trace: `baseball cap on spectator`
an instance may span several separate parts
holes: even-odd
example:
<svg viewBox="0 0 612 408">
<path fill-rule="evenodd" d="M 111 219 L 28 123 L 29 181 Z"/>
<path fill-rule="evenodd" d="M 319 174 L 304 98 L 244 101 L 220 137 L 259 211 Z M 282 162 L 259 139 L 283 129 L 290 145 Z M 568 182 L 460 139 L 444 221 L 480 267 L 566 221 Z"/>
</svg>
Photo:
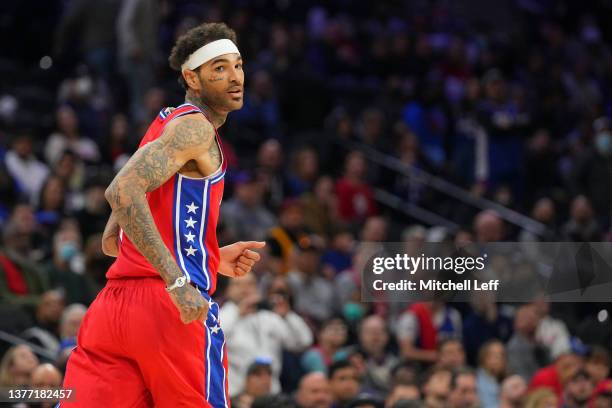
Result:
<svg viewBox="0 0 612 408">
<path fill-rule="evenodd" d="M 271 358 L 265 357 L 257 357 L 249 366 L 247 370 L 247 376 L 253 375 L 253 374 L 257 375 L 266 370 L 270 375 L 272 372 L 271 366 L 272 362 Z"/>
</svg>

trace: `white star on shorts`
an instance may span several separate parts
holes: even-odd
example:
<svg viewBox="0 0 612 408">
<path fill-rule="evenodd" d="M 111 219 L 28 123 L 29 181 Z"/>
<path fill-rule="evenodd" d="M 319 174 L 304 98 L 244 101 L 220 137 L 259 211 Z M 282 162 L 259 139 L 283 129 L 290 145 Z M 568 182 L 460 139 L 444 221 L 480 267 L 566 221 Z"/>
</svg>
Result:
<svg viewBox="0 0 612 408">
<path fill-rule="evenodd" d="M 193 256 L 197 250 L 197 248 L 193 248 L 193 246 L 188 247 L 190 248 L 186 248 L 187 256 Z"/>
<path fill-rule="evenodd" d="M 196 204 L 192 201 L 193 202 L 189 205 L 186 205 L 187 209 L 188 209 L 187 213 L 191 213 L 196 214 L 196 211 L 199 207 L 195 205 Z"/>
<path fill-rule="evenodd" d="M 183 220 L 185 221 L 187 225 L 186 228 L 195 228 L 195 223 L 197 223 L 197 220 L 193 220 L 193 218 L 191 217 L 187 220 Z"/>
<path fill-rule="evenodd" d="M 215 326 L 211 328 L 211 332 L 214 334 L 217 334 L 220 330 L 221 329 L 219 325 L 215 325 Z"/>
<path fill-rule="evenodd" d="M 194 242 L 195 235 L 190 232 L 192 231 L 189 231 L 188 234 L 184 234 L 185 238 L 186 236 L 187 242 Z"/>
</svg>

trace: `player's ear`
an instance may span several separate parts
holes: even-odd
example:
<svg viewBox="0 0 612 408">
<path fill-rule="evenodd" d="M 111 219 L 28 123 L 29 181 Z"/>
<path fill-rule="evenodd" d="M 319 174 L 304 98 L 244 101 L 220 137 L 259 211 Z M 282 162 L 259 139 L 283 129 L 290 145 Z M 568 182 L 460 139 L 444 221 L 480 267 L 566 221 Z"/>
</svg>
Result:
<svg viewBox="0 0 612 408">
<path fill-rule="evenodd" d="M 199 79 L 197 72 L 192 70 L 184 70 L 182 73 L 183 77 L 185 80 L 189 88 L 191 88 L 195 90 L 200 90 L 201 85 Z"/>
</svg>

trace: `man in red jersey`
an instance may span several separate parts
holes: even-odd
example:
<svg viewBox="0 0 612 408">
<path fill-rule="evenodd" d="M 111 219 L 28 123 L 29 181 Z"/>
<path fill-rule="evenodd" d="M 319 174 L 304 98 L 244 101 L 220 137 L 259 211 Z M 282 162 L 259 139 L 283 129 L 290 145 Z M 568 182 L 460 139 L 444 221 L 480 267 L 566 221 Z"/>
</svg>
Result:
<svg viewBox="0 0 612 408">
<path fill-rule="evenodd" d="M 234 31 L 220 23 L 207 23 L 194 28 L 178 39 L 169 59 L 171 67 L 181 72 L 179 80 L 186 90 L 186 103 L 174 109 L 164 109 L 152 123 L 133 156 L 120 171 L 104 193 L 113 210 L 104 233 L 103 244 L 105 253 L 118 257 L 107 273 L 108 283 L 93 302 L 82 323 L 75 348 L 68 361 L 64 386 L 74 390 L 74 400 L 60 403 L 60 407 L 228 407 L 227 378 L 227 354 L 219 319 L 219 307 L 211 298 L 216 286 L 217 273 L 232 277 L 241 276 L 248 272 L 260 256 L 252 250 L 263 247 L 262 242 L 239 242 L 219 249 L 216 230 L 227 165 L 216 129 L 224 123 L 228 113 L 242 107 L 244 74 Z"/>
</svg>

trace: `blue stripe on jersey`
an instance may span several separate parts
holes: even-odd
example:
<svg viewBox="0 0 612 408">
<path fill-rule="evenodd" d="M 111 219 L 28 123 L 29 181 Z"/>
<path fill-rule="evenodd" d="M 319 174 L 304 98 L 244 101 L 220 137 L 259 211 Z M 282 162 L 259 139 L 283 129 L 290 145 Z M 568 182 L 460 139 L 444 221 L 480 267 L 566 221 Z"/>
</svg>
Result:
<svg viewBox="0 0 612 408">
<path fill-rule="evenodd" d="M 210 191 L 210 185 L 209 180 L 193 179 L 178 174 L 175 213 L 175 237 L 177 257 L 177 261 L 190 280 L 199 287 L 209 289 L 211 285 L 209 272 L 207 267 L 208 263 L 205 238 L 207 222 Z"/>
<path fill-rule="evenodd" d="M 207 354 L 207 358 L 211 361 L 210 365 L 208 389 L 207 399 L 212 406 L 216 408 L 227 407 L 228 403 L 225 391 L 225 385 L 226 381 L 225 374 L 225 370 L 223 364 L 224 349 L 225 343 L 224 334 L 218 324 L 206 330 L 209 332 L 209 340 L 211 344 L 210 350 Z"/>
<path fill-rule="evenodd" d="M 175 255 L 177 259 L 177 262 L 184 274 L 190 280 L 191 278 L 185 267 L 182 254 L 182 248 L 180 236 L 180 229 L 181 221 L 179 208 L 180 210 L 181 200 L 180 200 L 182 192 L 182 177 L 177 174 L 176 176 L 174 192 L 173 215 L 173 229 L 174 233 Z"/>
</svg>

